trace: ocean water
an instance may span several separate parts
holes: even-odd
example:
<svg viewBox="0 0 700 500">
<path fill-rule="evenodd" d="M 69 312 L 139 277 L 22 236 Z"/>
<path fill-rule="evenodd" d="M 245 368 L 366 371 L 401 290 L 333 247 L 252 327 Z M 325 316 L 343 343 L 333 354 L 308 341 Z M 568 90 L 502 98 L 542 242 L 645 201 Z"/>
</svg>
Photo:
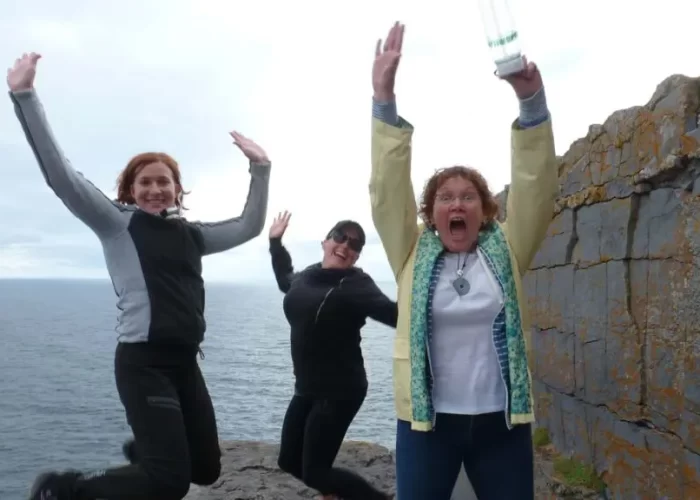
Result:
<svg viewBox="0 0 700 500">
<path fill-rule="evenodd" d="M 130 434 L 114 383 L 113 360 L 116 343 L 116 309 L 114 292 L 109 281 L 0 280 L 0 478 L 0 500 L 24 500 L 29 485 L 39 471 L 54 468 L 101 468 L 122 463 L 121 444 Z M 228 440 L 249 439 L 277 442 L 286 405 L 294 392 L 287 325 L 282 310 L 282 295 L 273 284 L 249 285 L 208 284 L 206 311 L 208 327 L 203 348 L 205 358 L 200 364 L 213 399 L 221 438 Z M 363 351 L 370 384 L 368 397 L 350 429 L 347 438 L 373 441 L 392 448 L 395 427 L 391 375 L 392 329 L 369 320 L 363 332 Z M 390 297 L 395 298 L 394 287 L 389 283 L 379 285 Z"/>
</svg>

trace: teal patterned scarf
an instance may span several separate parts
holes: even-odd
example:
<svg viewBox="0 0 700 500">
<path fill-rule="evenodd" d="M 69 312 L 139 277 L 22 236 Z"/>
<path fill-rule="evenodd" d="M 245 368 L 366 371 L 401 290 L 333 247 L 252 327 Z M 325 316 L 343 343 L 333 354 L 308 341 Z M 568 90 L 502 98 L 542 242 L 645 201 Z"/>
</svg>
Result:
<svg viewBox="0 0 700 500">
<path fill-rule="evenodd" d="M 508 245 L 500 224 L 494 222 L 479 234 L 478 245 L 485 256 L 502 289 L 505 300 L 505 335 L 507 343 L 507 359 L 501 360 L 501 368 L 506 367 L 509 383 L 509 422 L 521 422 L 530 418 L 533 413 L 525 340 L 522 333 L 521 318 Z M 430 423 L 434 416 L 429 384 L 429 371 L 427 356 L 427 343 L 431 333 L 428 329 L 427 313 L 432 301 L 430 294 L 430 283 L 436 261 L 445 250 L 435 231 L 425 228 L 419 237 L 413 271 L 413 282 L 411 300 L 410 343 L 412 416 L 414 421 L 420 423 Z"/>
</svg>

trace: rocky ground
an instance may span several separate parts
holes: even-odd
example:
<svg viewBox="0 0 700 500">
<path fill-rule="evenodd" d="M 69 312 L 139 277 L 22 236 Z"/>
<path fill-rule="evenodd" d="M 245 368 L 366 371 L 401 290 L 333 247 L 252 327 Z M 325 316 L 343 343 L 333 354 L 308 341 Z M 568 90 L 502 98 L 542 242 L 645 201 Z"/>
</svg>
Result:
<svg viewBox="0 0 700 500">
<path fill-rule="evenodd" d="M 220 480 L 209 488 L 193 486 L 185 500 L 290 500 L 320 498 L 317 492 L 306 487 L 300 482 L 278 469 L 276 462 L 278 446 L 259 442 L 239 441 L 222 443 L 224 454 L 222 461 L 223 471 Z M 337 463 L 359 472 L 374 484 L 385 491 L 394 492 L 395 470 L 393 453 L 379 445 L 361 442 L 346 442 L 340 452 Z M 599 498 L 597 495 L 566 487 L 553 478 L 551 461 L 546 451 L 537 453 L 537 465 L 536 498 L 544 500 L 575 499 L 590 499 Z M 456 493 L 452 500 L 468 500 L 471 496 L 465 491 L 460 494 Z"/>
</svg>

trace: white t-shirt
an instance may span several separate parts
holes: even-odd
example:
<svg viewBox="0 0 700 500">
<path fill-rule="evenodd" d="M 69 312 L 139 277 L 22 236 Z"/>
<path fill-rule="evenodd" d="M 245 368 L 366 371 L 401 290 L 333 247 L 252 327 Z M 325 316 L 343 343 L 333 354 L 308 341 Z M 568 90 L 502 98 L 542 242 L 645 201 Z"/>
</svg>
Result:
<svg viewBox="0 0 700 500">
<path fill-rule="evenodd" d="M 492 326 L 503 305 L 503 295 L 495 277 L 491 272 L 481 251 L 465 254 L 447 253 L 444 258 L 444 264 L 434 294 L 432 305 L 433 329 L 430 347 L 431 363 L 434 377 L 433 404 L 436 412 L 472 415 L 505 410 L 507 395 L 493 339 Z M 467 294 L 459 296 L 452 282 L 458 278 L 457 270 L 463 267 L 463 277 L 468 281 L 470 288 Z"/>
</svg>

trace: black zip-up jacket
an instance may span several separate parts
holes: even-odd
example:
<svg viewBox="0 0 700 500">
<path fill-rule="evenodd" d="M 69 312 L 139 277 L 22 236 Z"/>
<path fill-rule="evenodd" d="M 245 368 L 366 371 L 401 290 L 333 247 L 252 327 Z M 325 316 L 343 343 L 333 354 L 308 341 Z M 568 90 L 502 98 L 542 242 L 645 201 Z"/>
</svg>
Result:
<svg viewBox="0 0 700 500">
<path fill-rule="evenodd" d="M 361 348 L 361 330 L 368 317 L 395 328 L 398 314 L 398 305 L 383 293 L 370 276 L 357 267 L 346 269 L 323 269 L 319 263 L 310 266 L 298 273 L 294 272 L 290 255 L 277 237 L 269 240 L 272 265 L 279 289 L 284 293 L 283 309 L 291 328 L 291 350 L 297 393 L 313 397 L 336 398 L 350 398 L 364 393 L 367 389 L 367 378 Z"/>
<path fill-rule="evenodd" d="M 222 252 L 240 245 L 258 236 L 263 228 L 266 216 L 271 164 L 250 164 L 251 179 L 247 200 L 241 216 L 214 223 L 190 222 L 166 210 L 161 216 L 146 213 L 134 205 L 124 205 L 108 198 L 70 164 L 54 137 L 37 94 L 32 89 L 9 93 L 19 121 L 47 184 L 68 209 L 74 215 L 93 231 L 101 243 L 107 267 L 118 299 L 117 333 L 119 342 L 142 342 L 196 347 L 203 340 L 206 327 L 204 315 L 205 291 L 202 276 L 202 257 Z"/>
</svg>

